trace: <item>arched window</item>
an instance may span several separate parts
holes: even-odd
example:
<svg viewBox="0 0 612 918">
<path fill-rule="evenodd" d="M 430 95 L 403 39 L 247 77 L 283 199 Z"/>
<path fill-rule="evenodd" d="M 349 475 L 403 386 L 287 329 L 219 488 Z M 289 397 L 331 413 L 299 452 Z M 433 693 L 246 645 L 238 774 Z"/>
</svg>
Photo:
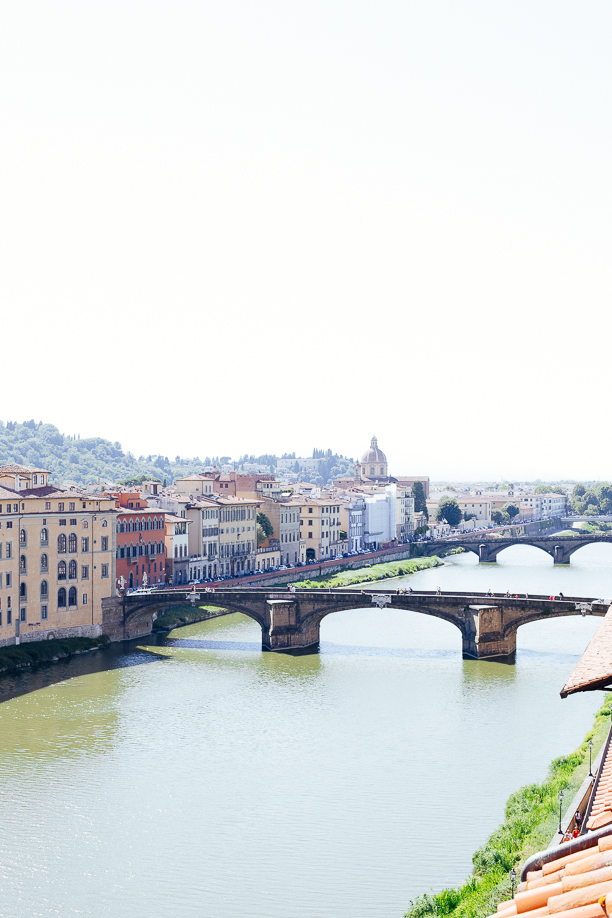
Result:
<svg viewBox="0 0 612 918">
<path fill-rule="evenodd" d="M 147 546 L 146 545 L 145 553 L 149 554 L 150 556 L 152 553 L 152 545 L 150 539 Z"/>
<path fill-rule="evenodd" d="M 154 555 L 157 553 L 157 542 L 155 541 L 153 541 L 151 550 Z"/>
<path fill-rule="evenodd" d="M 66 591 L 63 587 L 58 590 L 58 597 L 57 604 L 58 602 L 58 607 L 62 608 L 66 608 Z"/>
<path fill-rule="evenodd" d="M 77 563 L 74 559 L 69 562 L 68 575 L 69 579 L 77 579 Z"/>
<path fill-rule="evenodd" d="M 63 533 L 58 536 L 57 545 L 57 549 L 58 553 L 66 553 L 66 537 Z"/>
<path fill-rule="evenodd" d="M 66 563 L 62 560 L 58 565 L 58 580 L 66 580 Z"/>
<path fill-rule="evenodd" d="M 20 528 L 20 545 L 24 546 L 27 545 L 27 539 L 26 530 L 22 528 L 21 530 Z"/>
<path fill-rule="evenodd" d="M 116 532 L 119 533 L 121 532 L 121 525 L 119 521 L 117 521 L 116 528 Z"/>
<path fill-rule="evenodd" d="M 175 545 L 174 550 L 174 554 L 175 558 L 178 558 L 178 546 Z"/>
<path fill-rule="evenodd" d="M 69 591 L 69 595 L 68 600 L 69 606 L 77 606 L 77 591 L 76 587 L 71 587 Z"/>
<path fill-rule="evenodd" d="M 20 558 L 19 569 L 21 574 L 26 574 L 27 572 L 27 565 L 26 556 L 21 554 Z"/>
<path fill-rule="evenodd" d="M 76 533 L 70 533 L 68 541 L 68 549 L 69 553 L 77 553 L 77 538 Z"/>
<path fill-rule="evenodd" d="M 20 587 L 20 600 L 25 601 L 27 598 L 27 590 L 25 582 L 21 582 Z"/>
<path fill-rule="evenodd" d="M 41 545 L 47 545 L 48 543 L 48 532 L 47 528 L 42 528 L 41 530 L 40 537 L 40 541 Z"/>
<path fill-rule="evenodd" d="M 42 553 L 40 559 L 40 568 L 41 572 L 46 572 L 48 569 L 48 556 L 46 553 Z"/>
<path fill-rule="evenodd" d="M 48 584 L 46 580 L 42 580 L 40 586 L 40 595 L 41 601 L 47 601 L 48 597 Z"/>
</svg>

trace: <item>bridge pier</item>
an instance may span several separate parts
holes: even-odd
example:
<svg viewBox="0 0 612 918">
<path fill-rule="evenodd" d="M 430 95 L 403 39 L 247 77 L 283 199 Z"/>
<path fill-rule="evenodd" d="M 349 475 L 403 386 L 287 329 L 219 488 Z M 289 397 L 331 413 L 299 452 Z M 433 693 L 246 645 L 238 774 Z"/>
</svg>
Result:
<svg viewBox="0 0 612 918">
<path fill-rule="evenodd" d="M 513 662 L 516 650 L 516 630 L 509 634 L 504 635 L 503 618 L 503 610 L 500 606 L 488 605 L 471 605 L 465 610 L 464 615 L 466 626 L 463 636 L 463 657 L 477 659 L 502 659 L 508 662 Z"/>
<path fill-rule="evenodd" d="M 296 654 L 317 653 L 319 648 L 320 624 L 319 620 L 305 624 L 301 620 L 301 603 L 292 598 L 275 598 L 266 600 L 269 623 L 268 627 L 262 627 L 262 649 L 266 651 L 282 652 Z"/>
<path fill-rule="evenodd" d="M 483 563 L 492 563 L 496 562 L 499 549 L 490 546 L 486 544 L 480 544 L 478 547 L 478 553 L 479 561 Z"/>
<path fill-rule="evenodd" d="M 568 547 L 562 544 L 555 544 L 554 549 L 552 553 L 553 559 L 555 564 L 564 564 L 569 565 L 570 563 L 571 552 L 567 550 Z"/>
</svg>

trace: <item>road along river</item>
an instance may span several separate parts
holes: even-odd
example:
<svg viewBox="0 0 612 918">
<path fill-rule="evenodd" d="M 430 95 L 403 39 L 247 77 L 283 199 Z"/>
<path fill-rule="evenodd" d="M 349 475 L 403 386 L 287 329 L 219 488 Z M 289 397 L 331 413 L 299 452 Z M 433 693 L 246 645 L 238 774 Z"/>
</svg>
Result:
<svg viewBox="0 0 612 918">
<path fill-rule="evenodd" d="M 462 881 L 471 870 L 471 855 L 500 821 L 507 796 L 525 783 L 544 779 L 550 760 L 580 743 L 603 696 L 589 693 L 560 701 L 559 691 L 600 620 L 573 618 L 534 623 L 519 630 L 516 666 L 462 659 L 460 633 L 448 623 L 414 613 L 372 607 L 329 616 L 322 624 L 320 655 L 297 657 L 261 653 L 259 627 L 237 614 L 177 630 L 160 642 L 146 640 L 0 680 L 0 912 L 4 918 L 90 916 L 94 918 L 401 918 L 410 897 Z M 385 588 L 406 583 L 422 588 L 563 592 L 567 595 L 612 596 L 612 547 L 594 545 L 574 555 L 570 567 L 553 567 L 550 557 L 526 546 L 507 550 L 496 565 L 479 565 L 471 554 L 449 558 L 445 566 L 384 584 Z"/>
</svg>

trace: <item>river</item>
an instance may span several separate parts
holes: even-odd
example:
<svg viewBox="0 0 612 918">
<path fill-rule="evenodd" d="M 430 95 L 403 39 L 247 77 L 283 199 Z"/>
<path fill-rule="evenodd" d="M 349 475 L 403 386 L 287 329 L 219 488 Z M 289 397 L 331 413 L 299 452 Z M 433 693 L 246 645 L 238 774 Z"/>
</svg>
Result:
<svg viewBox="0 0 612 918">
<path fill-rule="evenodd" d="M 543 621 L 519 629 L 516 665 L 462 660 L 459 630 L 447 623 L 415 613 L 373 607 L 329 616 L 321 626 L 321 654 L 298 657 L 261 653 L 259 627 L 237 614 L 176 630 L 165 641 L 145 640 L 0 680 L 0 914 L 5 918 L 89 916 L 98 918 L 401 918 L 412 896 L 464 880 L 471 870 L 471 854 L 500 822 L 506 797 L 523 784 L 544 779 L 550 761 L 580 743 L 603 696 L 599 692 L 560 699 L 559 691 L 601 619 L 587 617 Z M 455 556 L 442 567 L 386 583 L 425 588 L 563 592 L 567 595 L 612 596 L 612 547 L 594 544 L 573 556 L 571 566 L 554 568 L 549 557 L 527 546 L 508 549 L 495 565 L 479 565 L 473 555 Z"/>
</svg>

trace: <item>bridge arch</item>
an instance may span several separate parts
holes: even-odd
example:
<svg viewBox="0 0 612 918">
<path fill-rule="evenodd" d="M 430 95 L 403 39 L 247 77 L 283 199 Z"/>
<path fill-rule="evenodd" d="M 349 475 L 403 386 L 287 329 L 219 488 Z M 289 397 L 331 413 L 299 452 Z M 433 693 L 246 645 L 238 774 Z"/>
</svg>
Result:
<svg viewBox="0 0 612 918">
<path fill-rule="evenodd" d="M 420 609 L 416 601 L 410 603 L 410 594 L 392 594 L 392 602 L 381 607 L 396 609 L 423 614 L 434 617 L 453 625 L 460 631 L 462 638 L 466 638 L 471 632 L 470 624 L 471 620 L 469 616 L 464 617 L 436 608 Z M 379 607 L 371 600 L 375 594 L 371 591 L 367 591 L 366 595 L 358 593 L 354 594 L 356 599 L 348 598 L 330 608 L 326 608 L 315 610 L 301 618 L 304 626 L 319 629 L 322 620 L 335 612 L 363 609 L 375 611 Z"/>
<path fill-rule="evenodd" d="M 163 601 L 142 603 L 130 609 L 125 616 L 124 623 L 129 626 L 133 626 L 141 619 L 145 619 L 155 613 L 159 614 L 179 606 L 187 606 L 192 604 L 184 597 L 171 602 L 167 598 Z M 239 601 L 228 600 L 226 595 L 222 600 L 216 600 L 214 594 L 206 594 L 206 600 L 201 599 L 196 602 L 197 606 L 209 605 L 235 613 L 240 613 L 254 620 L 262 629 L 262 634 L 268 627 L 268 623 L 260 613 Z"/>
</svg>

